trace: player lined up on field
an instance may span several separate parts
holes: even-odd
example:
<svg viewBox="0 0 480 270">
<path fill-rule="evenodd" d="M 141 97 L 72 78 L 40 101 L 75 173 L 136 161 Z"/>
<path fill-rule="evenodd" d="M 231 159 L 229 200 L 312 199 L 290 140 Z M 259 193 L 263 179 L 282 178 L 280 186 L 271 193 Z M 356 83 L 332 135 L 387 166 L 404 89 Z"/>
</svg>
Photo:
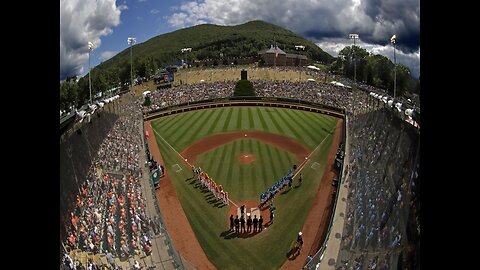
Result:
<svg viewBox="0 0 480 270">
<path fill-rule="evenodd" d="M 220 199 L 223 203 L 225 205 L 229 205 L 228 192 L 224 191 L 222 186 L 217 184 L 216 182 L 209 177 L 207 173 L 202 171 L 201 167 L 196 167 L 192 165 L 193 178 L 200 182 L 203 188 L 207 188 L 215 197 L 215 198 Z"/>
</svg>

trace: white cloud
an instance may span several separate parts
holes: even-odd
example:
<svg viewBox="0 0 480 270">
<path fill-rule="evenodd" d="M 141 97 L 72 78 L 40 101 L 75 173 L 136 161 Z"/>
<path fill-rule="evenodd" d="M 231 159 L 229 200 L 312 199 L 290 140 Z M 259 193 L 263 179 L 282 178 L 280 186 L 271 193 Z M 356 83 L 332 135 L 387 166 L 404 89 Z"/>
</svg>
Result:
<svg viewBox="0 0 480 270">
<path fill-rule="evenodd" d="M 99 58 L 100 61 L 105 61 L 116 55 L 119 52 L 115 51 L 106 51 L 102 52 Z"/>
<path fill-rule="evenodd" d="M 396 54 L 397 64 L 402 64 L 410 68 L 411 73 L 414 78 L 418 78 L 420 74 L 420 49 L 415 52 L 404 52 L 396 48 Z M 345 39 L 324 39 L 326 40 L 316 43 L 322 50 L 323 50 L 335 57 L 337 57 L 339 52 L 345 47 L 353 45 L 352 41 Z M 370 53 L 382 55 L 388 58 L 393 62 L 394 60 L 393 55 L 394 53 L 392 45 L 381 45 L 377 44 L 365 43 L 360 41 L 356 44 Z"/>
<path fill-rule="evenodd" d="M 126 10 L 128 10 L 128 5 L 127 7 L 126 2 L 123 2 L 125 3 L 119 6 L 118 5 L 118 9 L 121 11 Z"/>
<path fill-rule="evenodd" d="M 410 67 L 413 74 L 419 74 L 420 45 L 419 41 L 420 25 L 420 0 L 284 0 L 280 1 L 276 0 L 188 0 L 177 6 L 171 7 L 172 15 L 167 17 L 167 21 L 173 28 L 182 28 L 205 23 L 211 23 L 221 25 L 235 25 L 259 19 L 281 26 L 307 38 L 321 42 L 322 46 L 327 52 L 336 55 L 328 50 L 338 52 L 345 44 L 349 45 L 348 33 L 358 33 L 365 44 L 373 46 L 372 50 L 388 56 L 389 39 L 393 34 L 397 34 L 397 61 Z"/>
<path fill-rule="evenodd" d="M 138 2 L 146 2 L 148 0 L 138 0 Z"/>
<path fill-rule="evenodd" d="M 160 12 L 158 9 L 153 9 L 149 12 L 152 14 L 156 14 Z"/>
<path fill-rule="evenodd" d="M 222 0 L 191 0 L 170 8 L 174 14 L 168 16 L 167 22 L 173 27 L 182 28 L 207 22 L 222 25 L 234 25 L 244 23 L 248 21 L 259 19 L 287 28 L 301 35 L 318 39 L 325 37 L 339 37 L 347 35 L 351 32 L 359 33 L 365 40 L 374 43 L 385 44 L 393 33 L 404 37 L 403 44 L 414 51 L 419 45 L 419 0 L 337 0 L 333 1 L 328 0 Z"/>
<path fill-rule="evenodd" d="M 125 2 L 118 7 L 115 0 L 60 0 L 60 79 L 64 79 L 66 76 L 79 75 L 83 73 L 83 64 L 88 61 L 88 42 L 91 41 L 95 45 L 94 50 L 101 46 L 101 37 L 113 33 L 112 28 L 119 24 L 121 11 L 128 9 Z"/>
</svg>

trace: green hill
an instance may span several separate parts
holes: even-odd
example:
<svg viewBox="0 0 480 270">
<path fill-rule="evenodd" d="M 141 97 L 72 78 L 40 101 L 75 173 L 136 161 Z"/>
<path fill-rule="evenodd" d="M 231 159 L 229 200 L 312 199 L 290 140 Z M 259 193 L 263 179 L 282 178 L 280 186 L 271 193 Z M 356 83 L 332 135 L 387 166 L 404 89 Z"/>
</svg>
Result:
<svg viewBox="0 0 480 270">
<path fill-rule="evenodd" d="M 234 26 L 223 26 L 208 24 L 199 25 L 160 35 L 133 46 L 133 77 L 148 77 L 168 65 L 179 61 L 187 57 L 189 64 L 193 59 L 202 61 L 208 59 L 220 64 L 230 62 L 235 62 L 234 58 L 252 57 L 257 55 L 259 51 L 269 48 L 275 41 L 282 50 L 286 48 L 286 53 L 295 53 L 295 45 L 304 45 L 306 50 L 301 52 L 308 57 L 309 61 L 318 61 L 329 65 L 335 59 L 312 42 L 288 30 L 266 22 L 257 20 Z M 105 90 L 130 82 L 130 47 L 127 48 L 108 60 L 93 68 L 91 72 L 92 86 L 92 95 Z M 61 108 L 66 108 L 72 104 L 83 105 L 89 97 L 88 75 L 84 75 L 76 84 L 62 84 L 60 89 L 61 103 Z M 193 48 L 187 55 L 183 55 L 181 49 L 188 47 Z"/>
<path fill-rule="evenodd" d="M 210 59 L 256 56 L 259 50 L 269 48 L 275 39 L 279 47 L 283 49 L 285 44 L 288 52 L 293 53 L 295 49 L 294 45 L 303 45 L 307 47 L 303 53 L 310 59 L 327 63 L 333 62 L 333 57 L 321 49 L 312 42 L 288 30 L 266 22 L 258 20 L 235 26 L 222 26 L 210 24 L 199 25 L 160 35 L 150 39 L 147 41 L 133 46 L 134 61 L 134 65 L 141 66 L 146 63 L 148 69 L 154 69 L 169 63 L 175 62 L 185 57 L 181 52 L 181 48 L 191 47 L 192 51 L 188 53 L 188 59 L 195 59 L 199 60 Z M 95 69 L 102 70 L 107 70 L 117 67 L 122 64 L 130 62 L 130 47 L 126 49 L 107 61 L 97 66 Z"/>
</svg>

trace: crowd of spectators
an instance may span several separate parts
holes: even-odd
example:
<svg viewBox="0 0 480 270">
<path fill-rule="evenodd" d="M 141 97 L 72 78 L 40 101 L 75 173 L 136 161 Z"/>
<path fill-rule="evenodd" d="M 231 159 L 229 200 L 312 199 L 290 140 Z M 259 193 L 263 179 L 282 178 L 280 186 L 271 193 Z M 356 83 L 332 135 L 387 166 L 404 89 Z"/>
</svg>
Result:
<svg viewBox="0 0 480 270">
<path fill-rule="evenodd" d="M 353 90 L 327 83 L 304 82 L 254 80 L 256 81 L 252 81 L 257 96 L 268 97 L 279 97 L 305 100 L 352 111 L 355 98 L 355 110 L 360 109 L 366 110 L 368 103 L 371 99 L 365 91 L 355 91 L 355 96 Z M 141 107 L 144 113 L 174 105 L 214 98 L 220 98 L 231 97 L 234 91 L 235 81 L 227 81 L 225 82 L 202 83 L 191 85 L 183 85 L 172 88 L 163 89 L 153 92 L 150 97 L 151 105 L 147 107 Z"/>
<path fill-rule="evenodd" d="M 141 177 L 141 171 L 139 165 L 140 146 L 141 144 L 138 128 L 140 125 L 141 120 L 139 117 L 131 118 L 126 116 L 122 116 L 117 121 L 112 129 L 108 133 L 97 154 L 97 164 L 106 170 L 124 172 L 130 171 L 134 172 L 137 176 Z"/>
<path fill-rule="evenodd" d="M 413 108 L 416 112 L 420 113 L 420 104 L 419 100 L 415 100 L 412 96 L 412 99 L 407 98 L 403 96 L 396 96 L 396 101 L 394 102 L 398 102 L 402 103 L 404 109 L 407 108 Z M 383 96 L 393 97 L 393 95 L 386 90 L 381 88 L 375 87 L 361 82 L 357 82 L 356 84 L 358 88 L 366 92 L 373 92 Z M 346 78 L 342 78 L 342 82 L 343 80 L 345 84 L 354 85 L 355 83 L 353 80 Z"/>
<path fill-rule="evenodd" d="M 228 81 L 224 82 L 201 83 L 190 85 L 183 85 L 171 88 L 162 89 L 152 93 L 150 98 L 151 102 L 151 105 L 142 107 L 143 113 L 150 111 L 166 107 L 180 104 L 190 102 L 214 98 L 223 98 L 232 96 L 234 91 L 235 85 L 235 81 Z"/>
<path fill-rule="evenodd" d="M 120 116 L 105 137 L 93 162 L 88 171 L 87 177 L 80 186 L 76 197 L 74 206 L 66 223 L 67 238 L 64 242 L 67 251 L 80 250 L 94 254 L 104 253 L 111 259 L 109 267 L 115 267 L 113 257 L 128 258 L 137 255 L 150 255 L 152 248 L 151 240 L 154 234 L 160 233 L 159 220 L 147 217 L 145 209 L 146 205 L 146 200 L 140 180 L 142 176 L 139 158 L 141 147 L 141 113 L 138 109 L 139 101 L 133 101 L 120 104 Z M 91 267 L 98 267 L 92 259 L 86 265 L 73 262 L 68 251 L 65 255 L 64 266 L 72 268 Z"/>
<path fill-rule="evenodd" d="M 410 206 L 415 206 L 415 186 L 411 172 L 415 169 L 413 161 L 417 145 L 414 139 L 403 130 L 405 123 L 401 123 L 384 109 L 372 112 L 372 100 L 368 92 L 336 86 L 328 83 L 253 80 L 256 96 L 293 98 L 319 103 L 344 109 L 349 113 L 353 111 L 361 112 L 352 118 L 349 175 L 350 192 L 347 199 L 346 223 L 342 239 L 342 247 L 337 264 L 341 269 L 354 269 L 358 267 L 372 269 L 388 269 L 391 258 L 400 252 L 406 243 L 406 226 L 408 219 Z M 145 213 L 145 197 L 139 180 L 142 176 L 139 158 L 142 150 L 141 141 L 141 113 L 169 106 L 206 99 L 230 97 L 233 93 L 235 85 L 234 81 L 181 85 L 181 86 L 159 90 L 151 93 L 151 105 L 147 107 L 141 105 L 141 101 L 132 98 L 120 105 L 120 116 L 105 137 L 89 170 L 85 181 L 80 185 L 73 209 L 66 225 L 67 237 L 64 244 L 71 250 L 78 249 L 94 253 L 106 253 L 110 256 L 129 257 L 135 254 L 150 254 L 152 233 L 158 233 L 158 223 L 148 218 Z M 69 259 L 66 253 L 65 265 L 69 265 Z"/>
<path fill-rule="evenodd" d="M 406 231 L 412 197 L 412 182 L 414 178 L 414 172 L 417 165 L 414 163 L 418 147 L 416 137 L 407 131 L 406 124 L 397 119 L 385 109 L 378 111 L 358 116 L 351 120 L 352 126 L 350 140 L 350 160 L 348 181 L 349 189 L 347 200 L 346 221 L 342 238 L 342 246 L 339 256 L 339 266 L 346 266 L 346 263 L 340 263 L 355 254 L 366 252 L 370 261 L 354 257 L 366 268 L 369 264 L 378 266 L 378 260 L 373 260 L 372 254 L 384 256 L 384 262 L 395 261 L 408 242 Z"/>
</svg>

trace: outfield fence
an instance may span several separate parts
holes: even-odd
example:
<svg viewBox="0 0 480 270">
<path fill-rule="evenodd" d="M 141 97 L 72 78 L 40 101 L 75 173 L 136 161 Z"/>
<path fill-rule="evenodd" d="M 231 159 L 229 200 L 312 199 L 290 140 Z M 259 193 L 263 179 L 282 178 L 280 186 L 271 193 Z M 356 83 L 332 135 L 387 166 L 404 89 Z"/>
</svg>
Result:
<svg viewBox="0 0 480 270">
<path fill-rule="evenodd" d="M 230 97 L 228 98 L 223 98 L 209 99 L 181 104 L 167 107 L 151 111 L 144 113 L 144 121 L 148 121 L 169 115 L 202 109 L 219 108 L 235 106 L 259 106 L 283 108 L 310 111 L 330 115 L 336 117 L 343 117 L 345 114 L 345 110 L 330 106 L 297 99 L 282 98 L 276 97 Z"/>
</svg>

